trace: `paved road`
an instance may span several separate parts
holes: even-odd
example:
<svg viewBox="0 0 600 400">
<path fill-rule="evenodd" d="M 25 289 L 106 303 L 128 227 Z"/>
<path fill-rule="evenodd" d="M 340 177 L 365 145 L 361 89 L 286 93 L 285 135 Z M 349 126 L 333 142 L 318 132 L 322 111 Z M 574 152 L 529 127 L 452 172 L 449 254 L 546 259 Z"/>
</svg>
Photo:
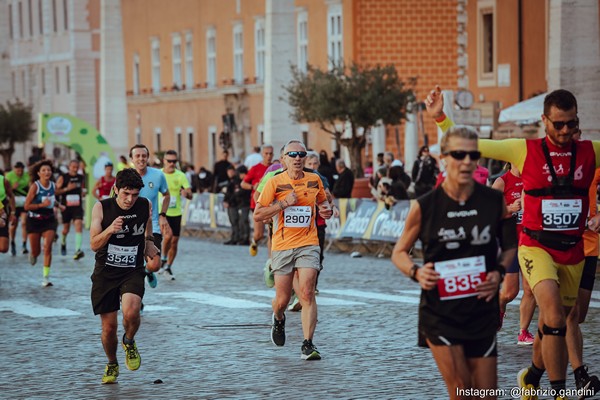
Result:
<svg viewBox="0 0 600 400">
<path fill-rule="evenodd" d="M 31 267 L 24 256 L 0 255 L 0 361 L 0 398 L 13 399 L 105 398 L 126 399 L 159 398 L 163 399 L 278 398 L 300 399 L 315 398 L 440 399 L 446 397 L 445 387 L 428 351 L 416 347 L 416 313 L 418 290 L 415 284 L 400 274 L 387 259 L 351 258 L 346 254 L 327 254 L 319 285 L 319 320 L 315 340 L 324 360 L 306 363 L 299 358 L 302 336 L 299 313 L 288 313 L 286 346 L 278 349 L 270 341 L 270 299 L 274 293 L 262 284 L 262 267 L 265 251 L 261 247 L 258 257 L 250 258 L 245 247 L 233 247 L 194 238 L 182 238 L 179 256 L 174 267 L 176 281 L 161 280 L 156 289 L 147 288 L 144 302 L 146 306 L 141 328 L 136 338 L 143 360 L 140 370 L 133 372 L 126 370 L 120 350 L 121 373 L 118 385 L 101 385 L 100 381 L 106 360 L 101 346 L 99 318 L 93 315 L 89 299 L 93 254 L 87 248 L 84 260 L 74 261 L 69 257 L 55 256 L 51 277 L 55 287 L 41 288 L 41 266 Z M 514 384 L 517 371 L 530 362 L 530 348 L 516 345 L 518 307 L 511 304 L 504 329 L 499 335 L 499 385 L 508 391 Z M 594 372 L 600 372 L 599 336 L 593 337 L 600 329 L 600 296 L 596 294 L 585 329 L 587 361 Z M 573 377 L 569 375 L 567 385 L 573 387 Z M 159 378 L 163 384 L 153 384 Z"/>
</svg>

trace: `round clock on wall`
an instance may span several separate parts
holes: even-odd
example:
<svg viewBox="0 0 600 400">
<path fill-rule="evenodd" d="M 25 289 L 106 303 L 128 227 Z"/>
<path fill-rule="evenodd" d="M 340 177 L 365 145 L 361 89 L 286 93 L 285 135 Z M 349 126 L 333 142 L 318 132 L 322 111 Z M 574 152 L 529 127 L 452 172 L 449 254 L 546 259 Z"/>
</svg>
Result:
<svg viewBox="0 0 600 400">
<path fill-rule="evenodd" d="M 469 109 L 472 105 L 474 101 L 474 97 L 471 91 L 467 90 L 458 90 L 455 96 L 455 101 L 458 106 L 462 109 Z"/>
</svg>

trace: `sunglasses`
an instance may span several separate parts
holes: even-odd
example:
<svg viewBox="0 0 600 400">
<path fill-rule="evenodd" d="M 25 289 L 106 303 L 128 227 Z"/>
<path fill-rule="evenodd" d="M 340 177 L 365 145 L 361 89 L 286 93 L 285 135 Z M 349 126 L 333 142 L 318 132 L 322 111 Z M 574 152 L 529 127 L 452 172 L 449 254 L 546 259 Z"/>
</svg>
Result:
<svg viewBox="0 0 600 400">
<path fill-rule="evenodd" d="M 177 162 L 176 158 L 175 160 L 165 159 L 166 162 L 171 163 L 177 163 Z"/>
<path fill-rule="evenodd" d="M 468 155 L 471 161 L 475 161 L 480 159 L 481 157 L 481 152 L 479 151 L 471 151 L 456 150 L 452 151 L 444 152 L 443 155 L 449 155 L 453 158 L 457 160 L 461 160 L 465 159 L 467 155 Z"/>
<path fill-rule="evenodd" d="M 565 124 L 566 125 L 568 129 L 573 129 L 579 126 L 579 122 L 578 118 L 568 121 L 559 121 L 553 122 L 546 114 L 546 117 L 552 124 L 555 130 L 560 131 L 564 128 Z"/>
<path fill-rule="evenodd" d="M 304 158 L 307 156 L 307 152 L 305 151 L 292 151 L 288 152 L 284 155 L 291 157 L 291 158 L 295 158 L 299 156 L 300 158 Z"/>
</svg>

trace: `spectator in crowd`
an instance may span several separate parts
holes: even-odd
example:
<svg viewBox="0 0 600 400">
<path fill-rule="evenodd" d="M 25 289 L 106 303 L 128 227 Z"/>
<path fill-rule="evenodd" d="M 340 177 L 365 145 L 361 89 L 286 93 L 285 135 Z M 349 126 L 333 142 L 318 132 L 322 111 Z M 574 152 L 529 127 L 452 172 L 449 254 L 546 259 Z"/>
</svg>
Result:
<svg viewBox="0 0 600 400">
<path fill-rule="evenodd" d="M 373 173 L 373 163 L 371 162 L 367 162 L 367 164 L 364 170 L 364 176 L 368 178 L 372 177 Z"/>
<path fill-rule="evenodd" d="M 228 161 L 229 153 L 226 149 L 222 152 L 222 156 L 220 160 L 216 162 L 213 169 L 214 173 L 213 192 L 218 193 L 224 191 L 229 181 L 227 170 L 231 167 L 235 168 L 232 163 Z"/>
<path fill-rule="evenodd" d="M 255 165 L 261 162 L 262 162 L 263 158 L 261 153 L 261 149 L 258 145 L 253 148 L 253 153 L 250 154 L 245 158 L 244 163 L 245 167 L 246 166 L 247 170 L 249 170 Z"/>
<path fill-rule="evenodd" d="M 352 191 L 354 183 L 354 176 L 351 170 L 347 168 L 343 160 L 340 159 L 336 161 L 336 169 L 338 173 L 338 178 L 335 182 L 332 192 L 335 198 L 350 198 Z"/>
<path fill-rule="evenodd" d="M 319 154 L 319 165 L 318 172 L 327 179 L 330 188 L 334 186 L 335 180 L 334 178 L 335 172 L 329 161 L 328 153 L 324 150 L 321 150 Z"/>
<path fill-rule="evenodd" d="M 408 189 L 411 183 L 411 179 L 405 171 L 403 166 L 399 165 L 395 165 L 388 169 L 388 176 L 392 181 L 394 183 L 399 182 L 404 185 L 405 190 L 409 190 Z M 399 161 L 398 159 L 393 162 Z"/>
<path fill-rule="evenodd" d="M 378 153 L 377 156 L 377 165 L 375 169 L 378 169 L 384 165 L 384 153 Z"/>
<path fill-rule="evenodd" d="M 417 160 L 415 160 L 412 171 L 412 179 L 415 184 L 414 188 L 415 190 L 415 195 L 418 197 L 430 191 L 434 186 L 436 181 L 436 177 L 439 172 L 436 160 L 430 155 L 428 146 L 422 146 L 419 151 Z"/>
<path fill-rule="evenodd" d="M 213 179 L 214 177 L 212 173 L 204 167 L 202 166 L 199 171 L 198 176 L 197 174 L 198 180 L 198 185 L 197 189 L 199 193 L 201 193 L 205 191 L 211 190 L 213 186 Z"/>
<path fill-rule="evenodd" d="M 195 173 L 195 169 L 193 165 L 189 164 L 184 169 L 186 177 L 191 188 L 192 193 L 196 192 L 198 185 L 198 178 L 196 174 Z"/>
<path fill-rule="evenodd" d="M 231 225 L 231 238 L 223 244 L 229 245 L 242 244 L 249 245 L 249 225 L 250 191 L 242 188 L 241 183 L 247 172 L 246 166 L 242 165 L 236 169 L 231 166 L 227 171 L 229 179 L 224 198 L 224 205 L 227 210 L 228 215 Z"/>
<path fill-rule="evenodd" d="M 394 156 L 392 152 L 385 152 L 383 156 L 383 165 L 388 167 L 389 168 L 391 167 L 393 162 L 394 162 Z"/>
</svg>

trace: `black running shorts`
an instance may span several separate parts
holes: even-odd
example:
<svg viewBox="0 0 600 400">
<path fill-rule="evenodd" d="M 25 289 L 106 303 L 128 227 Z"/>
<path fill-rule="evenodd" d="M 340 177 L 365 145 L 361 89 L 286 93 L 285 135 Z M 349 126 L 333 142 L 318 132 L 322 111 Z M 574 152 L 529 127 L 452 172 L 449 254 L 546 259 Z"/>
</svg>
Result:
<svg viewBox="0 0 600 400">
<path fill-rule="evenodd" d="M 594 256 L 585 257 L 584 267 L 583 268 L 583 272 L 580 283 L 580 288 L 591 291 L 593 290 L 595 279 L 596 269 L 598 257 Z"/>
<path fill-rule="evenodd" d="M 182 216 L 166 216 L 169 226 L 170 226 L 174 236 L 180 237 L 181 227 L 181 222 Z"/>
<path fill-rule="evenodd" d="M 57 226 L 57 221 L 53 215 L 49 218 L 42 219 L 27 217 L 26 222 L 26 229 L 28 233 L 36 233 L 40 234 L 52 230 L 56 230 Z"/>
<path fill-rule="evenodd" d="M 448 346 L 455 345 L 461 345 L 463 349 L 466 358 L 474 358 L 497 357 L 497 351 L 496 334 L 482 339 L 474 339 L 472 340 L 447 338 L 442 336 L 427 335 L 425 332 L 425 336 L 433 345 L 438 346 L 444 345 Z"/>
<path fill-rule="evenodd" d="M 83 208 L 79 206 L 75 207 L 66 207 L 66 208 L 62 213 L 62 219 L 63 223 L 70 223 L 71 221 L 78 220 L 82 220 L 83 218 Z"/>
<path fill-rule="evenodd" d="M 146 274 L 144 268 L 124 268 L 108 267 L 96 267 L 91 277 L 92 282 L 91 297 L 92 305 L 95 315 L 108 313 L 120 310 L 120 302 L 122 294 L 127 293 L 133 293 L 143 298 L 145 289 L 144 282 Z"/>
</svg>

